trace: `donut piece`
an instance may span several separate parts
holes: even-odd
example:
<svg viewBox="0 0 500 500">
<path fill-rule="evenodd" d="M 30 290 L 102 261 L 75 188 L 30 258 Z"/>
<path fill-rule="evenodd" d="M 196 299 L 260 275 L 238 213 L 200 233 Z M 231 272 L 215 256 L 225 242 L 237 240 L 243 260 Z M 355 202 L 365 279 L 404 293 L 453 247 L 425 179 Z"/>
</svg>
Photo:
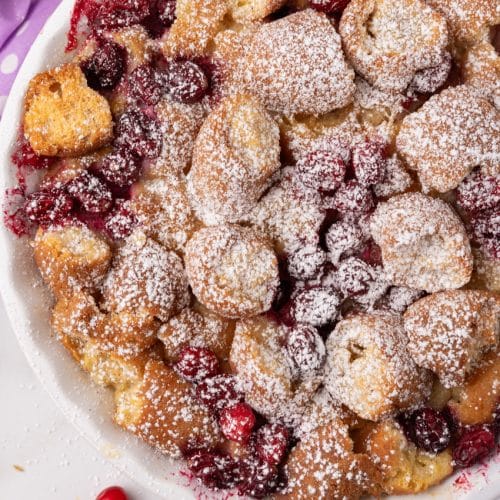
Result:
<svg viewBox="0 0 500 500">
<path fill-rule="evenodd" d="M 161 177 L 147 178 L 135 185 L 131 207 L 141 224 L 142 230 L 168 248 L 182 252 L 188 240 L 200 224 L 196 219 L 190 206 L 184 174 L 165 172 Z"/>
<path fill-rule="evenodd" d="M 108 244 L 100 237 L 85 226 L 66 226 L 62 227 L 55 227 L 45 230 L 39 227 L 33 243 L 35 261 L 44 280 L 49 286 L 56 297 L 62 297 L 78 290 L 94 290 L 104 279 L 111 262 L 111 250 Z"/>
<path fill-rule="evenodd" d="M 255 21 L 263 19 L 283 6 L 286 2 L 286 0 L 230 0 L 230 11 L 234 20 L 241 22 Z"/>
<path fill-rule="evenodd" d="M 279 129 L 273 119 L 254 97 L 243 93 L 224 100 L 206 119 L 196 140 L 193 154 L 192 167 L 188 175 L 188 190 L 197 215 L 207 226 L 228 222 L 237 222 L 254 207 L 257 201 L 268 186 L 271 175 L 280 168 Z"/>
<path fill-rule="evenodd" d="M 431 384 L 430 376 L 412 361 L 407 348 L 408 339 L 405 334 L 401 317 L 389 313 L 369 314 L 364 313 L 349 317 L 339 322 L 327 341 L 327 364 L 325 386 L 335 400 L 343 404 L 359 416 L 366 419 L 377 421 L 389 415 L 419 404 L 430 394 Z"/>
<path fill-rule="evenodd" d="M 349 430 L 342 420 L 331 416 L 330 419 L 306 435 L 291 451 L 284 468 L 288 483 L 282 495 L 277 495 L 276 498 L 291 500 L 305 500 L 313 497 L 320 500 L 338 499 L 342 498 L 356 500 L 368 493 L 377 497 L 380 493 L 379 485 L 382 478 L 377 468 L 366 453 L 355 452 L 353 442 L 349 435 Z"/>
<path fill-rule="evenodd" d="M 264 316 L 258 316 L 237 322 L 230 354 L 230 363 L 240 382 L 245 392 L 245 400 L 257 411 L 273 422 L 278 421 L 292 427 L 298 424 L 320 382 L 319 377 L 307 377 L 302 380 L 295 377 L 293 367 L 290 363 L 283 345 L 286 333 L 285 328 Z"/>
<path fill-rule="evenodd" d="M 169 251 L 161 245 L 150 239 L 143 233 L 138 231 L 132 234 L 126 241 L 115 257 L 112 267 L 103 285 L 103 296 L 107 309 L 117 313 L 127 309 L 142 310 L 162 321 L 166 321 L 174 314 L 179 311 L 189 303 L 188 283 L 181 259 L 173 252 Z"/>
<path fill-rule="evenodd" d="M 117 424 L 136 435 L 165 454 L 174 458 L 180 458 L 182 452 L 188 445 L 195 445 L 201 447 L 210 447 L 216 445 L 221 439 L 217 424 L 206 408 L 202 406 L 196 401 L 193 386 L 179 377 L 174 370 L 164 365 L 163 361 L 151 360 L 145 366 L 143 378 L 140 382 L 124 390 L 117 391 L 115 395 L 116 410 L 115 415 L 115 420 Z"/>
<path fill-rule="evenodd" d="M 452 34 L 455 40 L 463 44 L 472 44 L 478 41 L 486 40 L 489 35 L 489 28 L 500 23 L 500 8 L 495 0 L 428 0 L 427 3 L 443 14 L 447 21 Z"/>
<path fill-rule="evenodd" d="M 431 454 L 418 448 L 407 440 L 401 428 L 392 419 L 377 424 L 373 429 L 369 430 L 365 439 L 357 443 L 361 452 L 367 453 L 373 461 L 377 463 L 383 477 L 381 483 L 384 493 L 389 495 L 408 494 L 415 494 L 425 490 L 438 483 L 453 473 L 452 456 L 451 451 L 447 449 L 437 454 Z"/>
<path fill-rule="evenodd" d="M 343 12 L 339 28 L 345 53 L 357 72 L 370 83 L 384 90 L 402 91 L 406 89 L 418 73 L 440 65 L 445 57 L 448 40 L 448 32 L 445 20 L 442 15 L 428 6 L 421 0 L 352 0 Z"/>
<path fill-rule="evenodd" d="M 470 280 L 473 262 L 470 245 L 464 226 L 451 207 L 442 200 L 429 197 L 421 193 L 414 192 L 395 196 L 387 201 L 378 205 L 370 221 L 370 229 L 372 237 L 381 248 L 384 269 L 388 279 L 392 284 L 426 291 L 430 293 L 446 289 L 460 288 Z"/>
<path fill-rule="evenodd" d="M 242 84 L 250 92 L 254 92 L 269 110 L 287 114 L 305 113 L 310 114 L 322 114 L 347 105 L 352 101 L 354 90 L 354 73 L 345 61 L 340 44 L 340 38 L 326 15 L 308 9 L 263 25 L 254 33 L 249 42 L 240 67 Z"/>
<path fill-rule="evenodd" d="M 163 53 L 167 59 L 184 58 L 190 58 L 206 54 L 208 46 L 219 30 L 229 7 L 229 0 L 177 0 L 175 13 L 176 20 L 164 36 L 161 42 L 161 46 Z"/>
<path fill-rule="evenodd" d="M 24 132 L 34 151 L 39 155 L 56 156 L 72 156 L 81 155 L 97 149 L 110 141 L 113 135 L 113 123 L 109 105 L 104 97 L 88 87 L 84 74 L 77 64 L 66 64 L 53 69 L 36 75 L 30 82 L 26 95 L 24 107 Z"/>
<path fill-rule="evenodd" d="M 397 149 L 410 168 L 417 170 L 423 189 L 427 191 L 432 189 L 442 193 L 455 188 L 476 166 L 483 165 L 488 166 L 497 163 L 500 156 L 500 112 L 487 100 L 479 95 L 471 87 L 463 85 L 456 87 L 451 87 L 432 97 L 416 112 L 411 114 L 404 119 L 396 141 Z"/>
<path fill-rule="evenodd" d="M 448 388 L 463 384 L 467 375 L 473 371 L 486 351 L 493 349 L 498 345 L 500 332 L 500 299 L 493 293 L 476 290 L 451 290 L 429 295 L 412 304 L 404 315 L 404 326 L 409 339 L 408 348 L 417 365 L 435 372 L 443 386 Z"/>
<path fill-rule="evenodd" d="M 185 262 L 188 278 L 194 294 L 203 305 L 222 316 L 230 318 L 238 318 L 256 315 L 269 310 L 278 288 L 279 282 L 277 258 L 268 240 L 257 230 L 236 225 L 227 225 L 204 228 L 196 232 L 186 246 Z"/>
</svg>

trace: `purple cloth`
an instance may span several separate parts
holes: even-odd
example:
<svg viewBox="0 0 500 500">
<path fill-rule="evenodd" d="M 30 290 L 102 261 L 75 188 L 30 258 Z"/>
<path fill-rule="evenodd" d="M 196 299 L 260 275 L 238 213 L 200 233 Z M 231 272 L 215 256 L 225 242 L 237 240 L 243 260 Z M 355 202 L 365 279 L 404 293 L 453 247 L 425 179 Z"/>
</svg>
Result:
<svg viewBox="0 0 500 500">
<path fill-rule="evenodd" d="M 0 0 L 0 115 L 16 75 L 28 51 L 47 19 L 57 6 L 61 0 Z"/>
</svg>

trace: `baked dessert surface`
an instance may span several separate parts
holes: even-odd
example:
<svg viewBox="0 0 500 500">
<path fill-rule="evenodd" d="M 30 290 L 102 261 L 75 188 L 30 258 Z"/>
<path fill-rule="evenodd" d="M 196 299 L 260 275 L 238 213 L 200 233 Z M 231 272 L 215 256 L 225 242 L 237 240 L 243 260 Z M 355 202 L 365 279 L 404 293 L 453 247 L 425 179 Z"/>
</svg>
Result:
<svg viewBox="0 0 500 500">
<path fill-rule="evenodd" d="M 365 495 L 419 493 L 444 480 L 456 470 L 485 460 L 495 450 L 499 432 L 500 210 L 500 151 L 498 26 L 500 13 L 494 1 L 395 0 L 83 0 L 74 11 L 68 45 L 72 62 L 36 75 L 28 85 L 19 139 L 12 158 L 20 185 L 7 193 L 5 222 L 18 236 L 27 236 L 42 278 L 54 296 L 51 324 L 55 336 L 93 381 L 115 393 L 114 422 L 167 456 L 183 460 L 193 476 L 211 490 L 234 490 L 243 496 L 291 499 L 355 499 Z"/>
</svg>

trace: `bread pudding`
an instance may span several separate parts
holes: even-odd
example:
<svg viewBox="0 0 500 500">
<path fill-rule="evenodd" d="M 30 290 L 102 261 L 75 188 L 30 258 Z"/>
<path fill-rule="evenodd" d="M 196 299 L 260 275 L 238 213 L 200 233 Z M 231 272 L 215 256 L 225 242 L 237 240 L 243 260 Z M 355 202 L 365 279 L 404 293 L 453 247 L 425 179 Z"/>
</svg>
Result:
<svg viewBox="0 0 500 500">
<path fill-rule="evenodd" d="M 116 424 L 167 456 L 179 460 L 205 488 L 258 498 L 293 499 L 356 499 L 366 495 L 417 494 L 495 453 L 500 429 L 500 103 L 498 30 L 500 10 L 491 0 L 77 0 L 71 21 L 66 63 L 36 75 L 29 83 L 11 164 L 19 184 L 6 192 L 5 225 L 32 247 L 34 261 L 53 297 L 51 324 L 54 335 L 95 384 L 107 387 L 114 395 Z"/>
</svg>

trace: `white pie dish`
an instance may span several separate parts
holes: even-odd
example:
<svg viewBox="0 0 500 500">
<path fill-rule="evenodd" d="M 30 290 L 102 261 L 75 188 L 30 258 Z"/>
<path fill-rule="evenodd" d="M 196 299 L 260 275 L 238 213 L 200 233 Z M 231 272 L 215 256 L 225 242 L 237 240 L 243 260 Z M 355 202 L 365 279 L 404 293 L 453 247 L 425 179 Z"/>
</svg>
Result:
<svg viewBox="0 0 500 500">
<path fill-rule="evenodd" d="M 103 454 L 140 484 L 163 498 L 187 499 L 194 498 L 193 492 L 187 485 L 188 480 L 177 473 L 179 466 L 156 453 L 147 445 L 116 427 L 111 420 L 111 393 L 92 385 L 88 377 L 50 335 L 49 322 L 50 297 L 40 282 L 27 241 L 15 238 L 2 225 L 0 231 L 0 266 L 2 278 L 1 293 L 11 322 L 19 342 L 33 369 L 48 392 L 65 415 L 86 438 Z M 0 162 L 3 167 L 0 176 L 0 192 L 14 185 L 14 168 L 10 166 L 10 157 L 21 117 L 23 97 L 30 78 L 38 72 L 53 66 L 62 61 L 64 57 L 65 38 L 74 0 L 63 0 L 37 38 L 19 72 L 5 106 L 0 128 Z M 497 498 L 500 491 L 500 462 L 497 455 L 487 466 L 480 466 L 465 473 L 472 487 L 457 488 L 455 476 L 424 494 L 412 497 L 401 497 L 423 500 L 432 498 L 449 499 L 487 500 Z"/>
</svg>

